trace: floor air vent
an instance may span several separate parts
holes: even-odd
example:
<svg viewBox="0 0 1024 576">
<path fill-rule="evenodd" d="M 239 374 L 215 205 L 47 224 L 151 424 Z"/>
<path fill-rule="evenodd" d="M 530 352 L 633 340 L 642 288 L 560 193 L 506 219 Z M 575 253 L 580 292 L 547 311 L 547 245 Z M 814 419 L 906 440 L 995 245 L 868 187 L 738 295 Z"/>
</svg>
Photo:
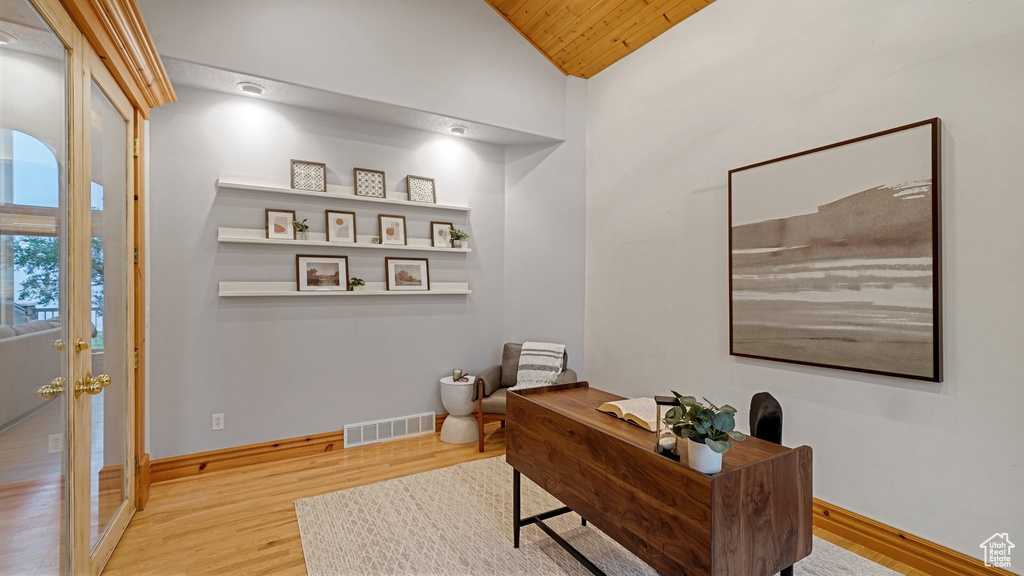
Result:
<svg viewBox="0 0 1024 576">
<path fill-rule="evenodd" d="M 417 415 L 353 424 L 344 425 L 344 444 L 345 448 L 375 443 L 401 437 L 433 433 L 435 428 L 435 413 L 431 412 Z"/>
</svg>

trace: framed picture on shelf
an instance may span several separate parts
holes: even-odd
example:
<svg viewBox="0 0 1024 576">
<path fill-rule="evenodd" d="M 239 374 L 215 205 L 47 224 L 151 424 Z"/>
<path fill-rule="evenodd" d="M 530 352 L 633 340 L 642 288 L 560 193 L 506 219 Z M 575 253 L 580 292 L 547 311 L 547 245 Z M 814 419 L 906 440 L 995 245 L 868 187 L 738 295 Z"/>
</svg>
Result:
<svg viewBox="0 0 1024 576">
<path fill-rule="evenodd" d="M 292 159 L 291 162 L 291 188 L 298 190 L 302 190 L 326 192 L 326 165 L 322 163 L 304 161 Z"/>
<path fill-rule="evenodd" d="M 446 222 L 431 222 L 431 238 L 433 247 L 442 247 L 451 248 L 451 240 L 449 228 L 453 226 L 452 223 Z"/>
<path fill-rule="evenodd" d="M 381 245 L 407 245 L 406 230 L 406 221 L 404 216 L 387 215 L 381 214 L 378 217 L 380 240 Z"/>
<path fill-rule="evenodd" d="M 935 118 L 750 165 L 729 171 L 730 355 L 942 382 L 939 119 Z"/>
<path fill-rule="evenodd" d="M 385 257 L 387 291 L 429 291 L 429 267 L 427 258 L 399 258 Z"/>
<path fill-rule="evenodd" d="M 356 230 L 356 219 L 355 212 L 326 210 L 326 237 L 328 242 L 349 243 L 354 243 L 357 241 Z"/>
<path fill-rule="evenodd" d="M 342 256 L 296 255 L 297 271 L 297 290 L 302 291 L 347 291 L 349 278 L 347 262 L 347 257 Z"/>
<path fill-rule="evenodd" d="M 407 180 L 408 192 L 409 200 L 413 202 L 436 203 L 435 182 L 433 178 L 430 178 L 408 175 Z"/>
<path fill-rule="evenodd" d="M 292 240 L 296 239 L 296 231 L 293 223 L 296 218 L 296 212 L 291 210 L 266 209 L 266 239 L 285 239 Z"/>
<path fill-rule="evenodd" d="M 386 186 L 385 173 L 382 171 L 358 168 L 354 168 L 354 190 L 356 196 L 376 198 L 386 198 Z"/>
</svg>

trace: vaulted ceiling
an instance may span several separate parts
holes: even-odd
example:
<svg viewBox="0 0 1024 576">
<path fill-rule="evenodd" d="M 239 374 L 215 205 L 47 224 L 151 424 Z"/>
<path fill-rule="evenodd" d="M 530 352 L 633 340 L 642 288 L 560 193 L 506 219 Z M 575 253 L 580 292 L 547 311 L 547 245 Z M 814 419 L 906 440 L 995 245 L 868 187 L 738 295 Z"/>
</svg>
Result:
<svg viewBox="0 0 1024 576">
<path fill-rule="evenodd" d="M 714 0 L 485 0 L 508 22 L 565 74 L 586 78 L 593 76 L 712 2 Z"/>
</svg>

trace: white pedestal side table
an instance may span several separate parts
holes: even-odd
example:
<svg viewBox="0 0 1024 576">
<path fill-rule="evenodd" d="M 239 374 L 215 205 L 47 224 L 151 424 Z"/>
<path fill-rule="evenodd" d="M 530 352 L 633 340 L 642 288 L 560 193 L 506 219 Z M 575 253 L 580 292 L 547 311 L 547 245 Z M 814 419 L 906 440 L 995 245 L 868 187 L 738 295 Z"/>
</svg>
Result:
<svg viewBox="0 0 1024 576">
<path fill-rule="evenodd" d="M 469 375 L 463 375 L 465 381 L 453 382 L 451 375 L 440 380 L 441 397 L 442 402 L 448 413 L 442 425 L 440 436 L 441 440 L 448 443 L 463 444 L 478 441 L 478 425 L 476 419 L 471 415 L 475 407 L 473 399 L 474 391 L 475 376 Z"/>
</svg>

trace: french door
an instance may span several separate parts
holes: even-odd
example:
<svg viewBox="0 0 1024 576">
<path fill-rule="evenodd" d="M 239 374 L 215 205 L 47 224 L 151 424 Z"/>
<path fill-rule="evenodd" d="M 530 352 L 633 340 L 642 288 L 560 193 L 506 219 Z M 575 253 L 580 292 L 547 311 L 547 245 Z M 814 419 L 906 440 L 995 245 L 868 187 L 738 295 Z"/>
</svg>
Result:
<svg viewBox="0 0 1024 576">
<path fill-rule="evenodd" d="M 0 0 L 0 185 L 0 568 L 4 574 L 98 574 L 134 512 L 133 283 L 133 166 L 134 108 L 57 0 Z"/>
<path fill-rule="evenodd" d="M 82 80 L 84 175 L 77 204 L 78 217 L 71 220 L 82 222 L 71 239 L 72 261 L 87 267 L 75 296 L 83 317 L 95 310 L 102 330 L 91 321 L 92 353 L 77 355 L 71 371 L 76 375 L 76 391 L 85 389 L 77 400 L 72 399 L 72 519 L 76 573 L 99 573 L 134 513 L 134 436 L 131 432 L 133 409 L 133 293 L 133 232 L 130 206 L 132 179 L 133 108 L 100 59 L 90 47 L 86 45 Z"/>
</svg>

